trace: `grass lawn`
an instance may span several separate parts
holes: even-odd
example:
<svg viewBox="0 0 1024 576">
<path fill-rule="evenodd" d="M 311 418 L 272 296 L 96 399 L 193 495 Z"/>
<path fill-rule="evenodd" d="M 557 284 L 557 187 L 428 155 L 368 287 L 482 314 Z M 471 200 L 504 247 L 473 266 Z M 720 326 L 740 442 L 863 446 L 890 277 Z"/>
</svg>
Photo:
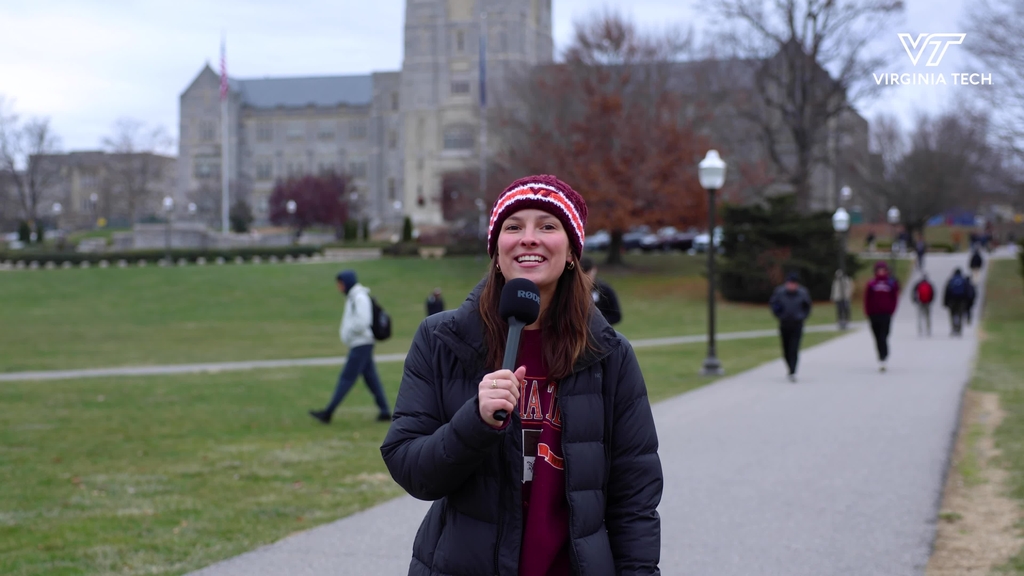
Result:
<svg viewBox="0 0 1024 576">
<path fill-rule="evenodd" d="M 304 410 L 325 404 L 337 375 L 331 368 L 301 368 L 184 376 L 0 384 L 0 511 L 0 573 L 13 575 L 144 574 L 181 574 L 403 494 L 390 478 L 378 453 L 387 426 L 373 421 L 377 411 L 361 383 L 347 398 L 330 427 L 313 422 Z M 702 343 L 636 350 L 652 397 L 658 401 L 711 382 L 697 375 L 705 350 Z M 780 356 L 777 338 L 720 342 L 718 355 L 731 375 Z M 378 365 L 390 399 L 394 399 L 401 372 L 400 362 Z M 831 338 L 834 334 L 806 334 L 806 346 Z"/>
<path fill-rule="evenodd" d="M 405 352 L 424 313 L 424 300 L 434 286 L 442 287 L 448 307 L 456 307 L 483 276 L 487 262 L 470 257 L 437 260 L 387 259 L 365 262 L 289 265 L 235 265 L 177 268 L 77 269 L 9 272 L 0 277 L 0 351 L 0 372 L 16 371 L 331 356 L 345 354 L 337 334 L 344 299 L 334 286 L 334 274 L 342 268 L 352 267 L 394 319 L 393 338 L 377 346 L 380 353 Z M 614 286 L 620 297 L 625 319 L 617 328 L 631 339 L 705 333 L 706 329 L 706 282 L 700 275 L 705 259 L 682 254 L 628 255 L 629 270 L 602 270 L 602 277 Z M 766 307 L 719 302 L 717 324 L 719 332 L 770 328 L 776 325 Z M 809 323 L 832 323 L 835 317 L 830 302 L 817 305 Z M 862 316 L 858 302 L 853 302 L 854 320 Z"/>
<path fill-rule="evenodd" d="M 1024 376 L 1024 294 L 1018 261 L 1010 260 L 991 261 L 988 276 L 980 353 L 971 387 L 982 392 L 996 392 L 999 396 L 999 402 L 1006 415 L 996 432 L 997 447 L 1001 450 L 1000 465 L 1010 472 L 1009 484 L 1014 498 L 1024 501 Z M 1013 558 L 1007 567 L 1011 573 L 1024 574 L 1024 551 Z"/>
</svg>

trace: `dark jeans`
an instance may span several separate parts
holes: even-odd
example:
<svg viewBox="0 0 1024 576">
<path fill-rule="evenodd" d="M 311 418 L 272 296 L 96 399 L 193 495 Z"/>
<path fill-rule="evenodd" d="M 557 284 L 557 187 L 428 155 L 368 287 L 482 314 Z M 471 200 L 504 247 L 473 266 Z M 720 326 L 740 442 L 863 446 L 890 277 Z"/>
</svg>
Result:
<svg viewBox="0 0 1024 576">
<path fill-rule="evenodd" d="M 840 327 L 845 328 L 850 319 L 850 302 L 848 301 L 836 301 L 836 307 L 837 321 Z"/>
<path fill-rule="evenodd" d="M 378 376 L 373 358 L 373 344 L 368 344 L 350 349 L 343 369 L 339 377 L 334 394 L 326 410 L 330 415 L 342 401 L 354 384 L 357 378 L 362 375 L 377 404 L 380 414 L 391 414 L 383 388 Z"/>
<path fill-rule="evenodd" d="M 952 333 L 959 336 L 962 332 L 962 325 L 966 307 L 963 303 L 957 302 L 952 302 L 949 309 L 951 317 Z"/>
<path fill-rule="evenodd" d="M 871 327 L 876 343 L 879 360 L 884 361 L 887 359 L 889 351 L 887 342 L 890 331 L 892 316 L 887 314 L 880 314 L 878 315 L 871 315 L 869 318 Z"/>
<path fill-rule="evenodd" d="M 788 324 L 780 324 L 780 336 L 782 344 L 783 355 L 791 375 L 796 373 L 800 343 L 802 337 L 803 327 L 803 323 Z"/>
</svg>

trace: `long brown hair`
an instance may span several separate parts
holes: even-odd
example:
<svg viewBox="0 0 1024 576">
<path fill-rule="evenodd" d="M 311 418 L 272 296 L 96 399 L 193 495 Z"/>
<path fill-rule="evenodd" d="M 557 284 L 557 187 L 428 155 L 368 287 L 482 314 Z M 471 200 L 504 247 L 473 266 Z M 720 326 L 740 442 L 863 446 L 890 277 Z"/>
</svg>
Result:
<svg viewBox="0 0 1024 576">
<path fill-rule="evenodd" d="M 559 380 L 571 374 L 576 363 L 587 351 L 595 349 L 597 345 L 591 340 L 588 321 L 592 303 L 591 292 L 593 283 L 589 276 L 583 272 L 577 258 L 573 254 L 571 270 L 567 268 L 560 276 L 556 288 L 553 301 L 548 304 L 540 320 L 544 343 L 544 357 L 550 379 Z M 483 290 L 480 297 L 479 309 L 484 325 L 484 335 L 487 352 L 487 367 L 495 370 L 501 366 L 507 338 L 508 325 L 499 312 L 501 294 L 506 278 L 497 270 L 497 253 L 491 264 Z"/>
</svg>

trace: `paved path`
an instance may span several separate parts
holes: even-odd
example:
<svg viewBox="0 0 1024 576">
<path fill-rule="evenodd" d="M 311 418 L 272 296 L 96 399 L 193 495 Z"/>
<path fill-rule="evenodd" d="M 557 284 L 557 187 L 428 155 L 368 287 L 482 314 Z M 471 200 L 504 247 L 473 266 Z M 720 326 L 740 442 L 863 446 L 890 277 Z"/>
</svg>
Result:
<svg viewBox="0 0 1024 576">
<path fill-rule="evenodd" d="M 920 575 L 929 557 L 948 456 L 957 425 L 962 390 L 969 377 L 977 347 L 974 327 L 967 327 L 962 338 L 949 338 L 949 321 L 938 303 L 933 310 L 933 338 L 918 338 L 906 289 L 893 329 L 889 372 L 879 374 L 870 332 L 862 329 L 807 350 L 801 359 L 798 384 L 788 384 L 781 359 L 654 406 L 666 482 L 662 505 L 663 537 L 662 572 L 667 575 L 708 576 L 816 576 L 835 575 L 878 576 Z M 407 572 L 412 539 L 428 504 L 404 497 L 195 572 L 193 576 L 352 574 L 399 575 Z M 952 268 L 965 262 L 962 255 L 929 256 L 926 266 L 939 291 Z"/>
<path fill-rule="evenodd" d="M 259 369 L 311 366 L 341 366 L 345 361 L 345 356 L 311 358 L 168 365 L 123 367 L 44 371 L 31 371 L 0 373 L 0 382 L 11 381 L 32 381 L 74 379 L 98 377 L 141 376 L 205 373 Z M 637 340 L 633 342 L 633 347 L 638 348 L 706 342 L 706 334 Z M 719 334 L 717 340 L 730 340 L 772 337 L 777 335 L 776 330 L 753 330 L 748 331 Z M 406 353 L 396 354 L 383 354 L 375 356 L 376 362 L 404 362 Z M 836 332 L 835 325 L 829 324 L 808 327 L 809 332 Z"/>
</svg>

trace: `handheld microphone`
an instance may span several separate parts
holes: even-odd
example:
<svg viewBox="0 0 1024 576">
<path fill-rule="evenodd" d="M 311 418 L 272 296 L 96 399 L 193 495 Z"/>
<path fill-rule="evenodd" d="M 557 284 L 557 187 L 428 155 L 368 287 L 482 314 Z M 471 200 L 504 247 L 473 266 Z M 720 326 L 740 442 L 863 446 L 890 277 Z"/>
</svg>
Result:
<svg viewBox="0 0 1024 576">
<path fill-rule="evenodd" d="M 502 369 L 515 370 L 521 334 L 524 327 L 533 323 L 537 320 L 540 312 L 540 299 L 539 290 L 533 281 L 523 278 L 509 280 L 504 286 L 500 297 L 499 314 L 509 323 L 509 328 L 505 351 L 502 365 Z M 509 416 L 506 410 L 497 410 L 493 416 L 496 421 L 504 421 Z"/>
</svg>

